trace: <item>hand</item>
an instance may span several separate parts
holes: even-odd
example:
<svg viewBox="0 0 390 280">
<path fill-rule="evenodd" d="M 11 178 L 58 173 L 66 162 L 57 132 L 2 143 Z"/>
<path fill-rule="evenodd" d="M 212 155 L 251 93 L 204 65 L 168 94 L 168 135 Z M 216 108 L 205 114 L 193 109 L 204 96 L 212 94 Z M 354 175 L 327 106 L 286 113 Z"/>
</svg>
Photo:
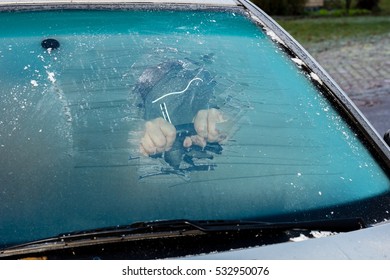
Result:
<svg viewBox="0 0 390 280">
<path fill-rule="evenodd" d="M 222 114 L 219 110 L 212 108 L 213 109 L 202 110 L 198 111 L 198 112 L 194 119 L 194 127 L 197 133 L 197 135 L 185 138 L 183 145 L 185 147 L 189 147 L 194 144 L 202 147 L 206 146 L 207 142 L 213 143 L 215 142 L 219 142 L 223 141 L 227 136 L 217 129 L 217 124 L 225 121 Z"/>
<path fill-rule="evenodd" d="M 176 138 L 176 130 L 173 125 L 162 118 L 157 118 L 150 121 L 147 121 L 145 125 L 145 131 L 144 136 L 141 140 L 140 147 L 140 151 L 145 155 L 152 155 L 158 153 L 164 152 L 170 150 Z"/>
</svg>

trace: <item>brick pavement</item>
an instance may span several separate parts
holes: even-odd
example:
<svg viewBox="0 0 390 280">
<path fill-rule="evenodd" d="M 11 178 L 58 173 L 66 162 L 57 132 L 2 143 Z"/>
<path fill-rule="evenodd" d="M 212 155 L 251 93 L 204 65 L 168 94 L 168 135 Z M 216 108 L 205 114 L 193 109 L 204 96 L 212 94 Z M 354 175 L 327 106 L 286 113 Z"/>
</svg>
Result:
<svg viewBox="0 0 390 280">
<path fill-rule="evenodd" d="M 381 36 L 368 37 L 364 39 L 351 40 L 347 41 L 318 44 L 305 47 L 347 94 L 358 107 L 382 137 L 390 127 L 390 32 Z"/>
</svg>

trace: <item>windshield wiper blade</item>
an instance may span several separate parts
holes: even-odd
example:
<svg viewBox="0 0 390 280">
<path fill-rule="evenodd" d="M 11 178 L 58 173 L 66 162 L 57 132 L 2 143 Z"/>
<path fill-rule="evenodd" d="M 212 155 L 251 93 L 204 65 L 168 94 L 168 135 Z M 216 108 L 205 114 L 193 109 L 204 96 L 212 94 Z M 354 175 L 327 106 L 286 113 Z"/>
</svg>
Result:
<svg viewBox="0 0 390 280">
<path fill-rule="evenodd" d="M 14 255 L 65 249 L 103 244 L 129 241 L 150 240 L 155 240 L 159 238 L 165 238 L 191 236 L 195 236 L 231 232 L 241 233 L 248 232 L 255 232 L 265 236 L 271 233 L 280 233 L 285 231 L 300 230 L 304 230 L 340 232 L 346 232 L 361 229 L 366 227 L 362 218 L 351 218 L 327 220 L 319 220 L 288 222 L 270 222 L 239 220 L 187 220 L 183 219 L 146 222 L 139 222 L 128 225 L 102 228 L 92 230 L 66 233 L 50 238 L 43 239 L 10 247 L 0 250 L 0 258 L 7 257 Z"/>
<path fill-rule="evenodd" d="M 362 218 L 356 217 L 351 218 L 343 218 L 343 219 L 299 221 L 293 222 L 266 222 L 258 221 L 236 220 L 225 220 L 217 221 L 219 220 L 203 221 L 189 221 L 183 220 L 182 222 L 197 228 L 203 232 L 235 231 L 246 231 L 250 230 L 265 231 L 275 231 L 298 230 L 314 230 L 323 231 L 346 232 L 365 228 L 366 226 Z"/>
</svg>

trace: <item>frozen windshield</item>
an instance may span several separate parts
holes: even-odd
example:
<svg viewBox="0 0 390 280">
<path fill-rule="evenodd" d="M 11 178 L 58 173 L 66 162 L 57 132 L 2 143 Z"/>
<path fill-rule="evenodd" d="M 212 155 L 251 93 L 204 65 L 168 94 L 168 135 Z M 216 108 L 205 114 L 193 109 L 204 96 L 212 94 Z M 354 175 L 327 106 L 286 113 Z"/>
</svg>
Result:
<svg viewBox="0 0 390 280">
<path fill-rule="evenodd" d="M 0 18 L 1 32 L 0 45 L 0 245 L 6 245 L 54 235 L 65 232 L 146 221 L 173 219 L 269 219 L 328 208 L 321 218 L 333 216 L 332 208 L 388 193 L 390 185 L 388 177 L 353 131 L 314 84 L 312 78 L 299 68 L 299 64 L 279 48 L 263 30 L 242 13 L 231 11 L 155 11 L 138 10 L 134 11 L 62 11 L 2 13 Z M 184 131 L 184 135 L 175 135 L 182 145 L 186 136 L 195 136 L 193 121 L 200 109 L 222 113 L 215 127 L 222 135 L 213 143 L 207 143 L 207 148 L 172 147 L 178 154 L 170 154 L 171 159 L 157 152 L 149 156 L 140 152 L 140 142 L 144 135 L 145 122 L 159 118 Z"/>
</svg>

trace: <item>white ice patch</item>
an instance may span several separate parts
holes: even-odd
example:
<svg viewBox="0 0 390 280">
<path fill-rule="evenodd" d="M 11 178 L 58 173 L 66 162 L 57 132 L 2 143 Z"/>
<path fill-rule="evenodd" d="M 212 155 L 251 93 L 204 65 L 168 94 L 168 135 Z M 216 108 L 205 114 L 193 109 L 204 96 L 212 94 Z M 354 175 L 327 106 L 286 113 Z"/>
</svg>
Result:
<svg viewBox="0 0 390 280">
<path fill-rule="evenodd" d="M 29 82 L 33 85 L 31 86 L 37 87 L 38 86 L 38 82 L 36 80 L 32 80 Z"/>
<path fill-rule="evenodd" d="M 147 83 L 152 81 L 153 75 L 153 69 L 146 69 L 139 78 L 139 82 L 142 83 Z"/>
<path fill-rule="evenodd" d="M 311 231 L 310 234 L 312 236 L 315 238 L 320 238 L 332 236 L 337 234 L 338 233 L 327 231 Z M 298 237 L 296 237 L 290 238 L 290 241 L 295 242 L 299 242 L 304 241 L 310 239 L 310 237 L 305 235 L 301 233 Z"/>
<path fill-rule="evenodd" d="M 303 234 L 300 234 L 300 236 L 292 238 L 290 238 L 290 241 L 295 242 L 299 242 L 304 241 L 309 239 L 311 239 Z"/>
<path fill-rule="evenodd" d="M 318 75 L 313 72 L 311 72 L 310 75 L 311 78 L 316 81 L 320 84 L 323 85 L 323 84 L 322 80 L 318 77 Z"/>
<path fill-rule="evenodd" d="M 305 64 L 301 59 L 297 58 L 291 58 L 293 62 L 297 64 L 299 66 L 304 66 Z"/>
<path fill-rule="evenodd" d="M 53 76 L 55 76 L 54 72 L 52 72 L 46 71 L 46 72 L 48 76 L 49 81 L 50 81 L 54 84 L 56 81 L 55 77 Z"/>
<path fill-rule="evenodd" d="M 251 18 L 255 21 L 261 23 L 263 25 L 264 25 L 260 19 L 261 18 L 259 18 L 256 16 L 252 14 L 251 13 Z"/>
<path fill-rule="evenodd" d="M 266 34 L 271 37 L 272 40 L 275 41 L 284 46 L 286 46 L 285 44 L 280 37 L 275 34 L 272 30 L 266 29 Z"/>
<path fill-rule="evenodd" d="M 311 235 L 315 238 L 319 238 L 331 236 L 336 234 L 336 233 L 328 231 L 310 231 Z"/>
</svg>

